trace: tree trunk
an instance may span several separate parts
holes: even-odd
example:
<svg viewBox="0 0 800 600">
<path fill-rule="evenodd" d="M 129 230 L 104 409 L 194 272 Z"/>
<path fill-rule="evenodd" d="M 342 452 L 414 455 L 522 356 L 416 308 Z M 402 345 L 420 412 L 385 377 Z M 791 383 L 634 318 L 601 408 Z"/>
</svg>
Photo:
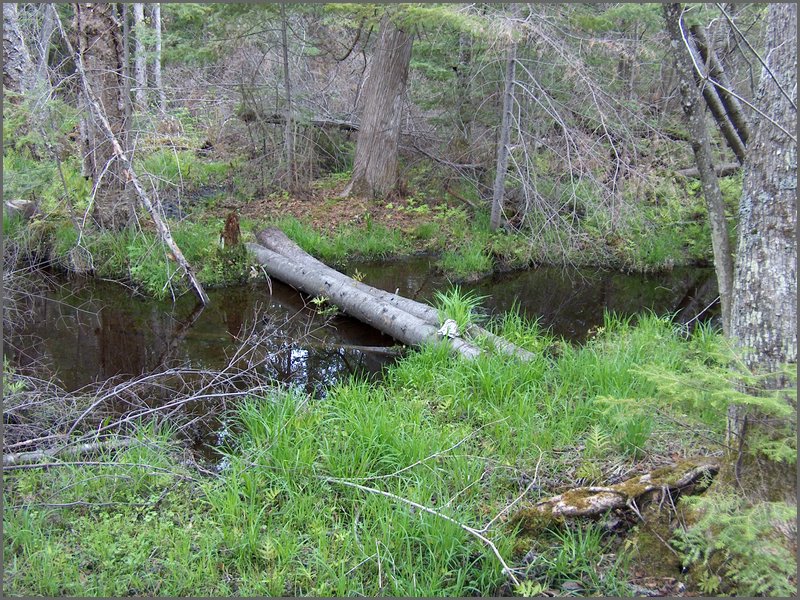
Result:
<svg viewBox="0 0 800 600">
<path fill-rule="evenodd" d="M 153 82 L 158 99 L 158 107 L 159 111 L 163 116 L 166 112 L 166 97 L 162 81 L 162 72 L 161 68 L 162 52 L 162 25 L 161 18 L 160 3 L 154 3 L 151 7 L 151 16 L 155 37 L 155 41 L 153 63 Z"/>
<path fill-rule="evenodd" d="M 287 19 L 285 9 L 285 5 L 281 4 L 280 12 L 281 16 L 282 58 L 283 63 L 285 96 L 286 108 L 284 132 L 285 158 L 287 162 L 288 188 L 291 192 L 295 190 L 297 183 L 297 178 L 294 148 L 295 150 L 294 125 L 289 62 L 289 54 L 287 34 Z"/>
<path fill-rule="evenodd" d="M 147 87 L 145 50 L 143 38 L 144 26 L 144 3 L 133 3 L 134 27 L 134 62 L 135 94 L 137 109 L 144 110 L 147 105 Z"/>
<path fill-rule="evenodd" d="M 112 153 L 106 165 L 119 169 L 131 186 L 154 222 L 158 235 L 172 253 L 175 260 L 183 270 L 201 302 L 206 305 L 210 302 L 208 297 L 190 265 L 173 239 L 167 225 L 153 205 L 148 195 L 139 181 L 127 152 L 121 144 L 121 139 L 101 104 L 104 95 L 97 96 L 93 89 L 92 82 L 85 60 L 87 58 L 96 59 L 92 52 L 75 52 L 56 12 L 53 13 L 63 40 L 69 51 L 75 58 L 76 69 L 80 78 L 83 90 L 83 95 L 93 118 L 92 123 L 98 129 Z M 97 17 L 110 9 L 108 4 L 92 4 L 84 5 L 76 4 L 76 19 L 79 25 L 79 41 L 83 44 L 88 40 L 90 35 L 97 37 L 92 47 L 102 47 L 99 41 L 115 32 L 118 39 L 119 26 L 112 18 L 110 23 L 101 19 L 97 22 Z M 119 95 L 122 88 L 117 81 L 116 93 Z M 116 108 L 118 114 L 122 109 L 121 102 Z M 117 46 L 117 58 L 119 55 L 119 46 Z M 105 25 L 98 29 L 97 24 Z M 118 66 L 117 73 L 122 70 Z"/>
<path fill-rule="evenodd" d="M 3 3 L 3 86 L 7 90 L 21 94 L 31 90 L 33 86 L 33 64 L 28 50 L 25 44 L 19 29 L 17 4 L 11 3 Z"/>
<path fill-rule="evenodd" d="M 131 94 L 130 52 L 130 22 L 129 5 L 126 3 L 121 3 L 122 37 L 122 65 L 123 63 L 122 72 L 124 84 L 124 91 L 123 95 L 125 119 L 129 122 L 132 115 Z"/>
<path fill-rule="evenodd" d="M 294 243 L 281 230 L 274 228 L 268 228 L 256 233 L 256 239 L 262 246 L 295 262 L 306 266 L 333 278 L 339 278 L 360 291 L 370 294 L 375 298 L 437 327 L 441 325 L 438 311 L 430 306 L 356 281 L 328 266 L 307 253 Z M 470 325 L 465 333 L 472 341 L 483 336 L 499 351 L 524 360 L 530 360 L 535 357 L 532 353 L 509 342 L 476 325 Z"/>
<path fill-rule="evenodd" d="M 685 44 L 681 29 L 682 8 L 677 2 L 663 5 L 664 16 L 671 41 L 673 57 L 682 100 L 682 106 L 687 122 L 691 143 L 701 180 L 712 231 L 712 242 L 721 306 L 723 329 L 727 335 L 730 325 L 733 270 L 733 263 L 723 201 L 713 163 L 713 156 L 708 132 L 706 126 L 704 108 L 693 76 L 694 68 L 690 55 Z"/>
<path fill-rule="evenodd" d="M 729 118 L 743 143 L 747 145 L 750 135 L 750 125 L 738 99 L 727 90 L 733 90 L 732 86 L 714 49 L 709 43 L 703 27 L 696 23 L 690 29 L 694 37 L 701 56 L 707 67 L 712 78 L 721 85 L 714 85 Z"/>
<path fill-rule="evenodd" d="M 497 151 L 496 171 L 494 185 L 490 221 L 490 230 L 496 230 L 499 226 L 503 217 L 503 201 L 505 194 L 505 183 L 508 160 L 508 148 L 510 137 L 510 126 L 513 96 L 513 89 L 515 77 L 516 53 L 516 45 L 512 40 L 509 46 L 505 77 L 505 86 L 503 100 L 503 109 L 500 136 Z"/>
<path fill-rule="evenodd" d="M 740 164 L 744 164 L 745 156 L 745 144 L 731 122 L 719 96 L 716 87 L 708 81 L 708 74 L 701 56 L 696 46 L 694 38 L 690 36 L 686 38 L 686 43 L 696 63 L 703 72 L 698 74 L 697 68 L 693 68 L 695 80 L 700 89 L 707 106 L 718 126 L 729 147 L 733 152 Z"/>
<path fill-rule="evenodd" d="M 75 4 L 76 29 L 78 33 L 79 49 L 88 84 L 98 95 L 98 99 L 114 135 L 124 143 L 127 137 L 124 104 L 124 85 L 121 56 L 122 48 L 119 25 L 113 14 L 112 5 L 99 3 L 85 4 Z M 133 197 L 128 186 L 129 177 L 120 161 L 116 160 L 116 153 L 101 124 L 92 115 L 91 106 L 83 115 L 85 133 L 84 171 L 92 180 L 95 188 L 94 209 L 94 220 L 103 228 L 117 229 L 126 226 L 133 214 Z"/>
<path fill-rule="evenodd" d="M 792 385 L 785 377 L 776 374 L 780 365 L 797 363 L 797 241 L 796 237 L 797 215 L 797 148 L 795 143 L 763 117 L 754 122 L 747 158 L 739 214 L 740 219 L 731 326 L 731 334 L 742 353 L 744 365 L 753 373 L 766 376 L 758 387 L 767 390 L 780 390 Z M 769 4 L 767 20 L 767 65 L 796 104 L 797 60 L 797 4 Z M 772 119 L 788 131 L 795 132 L 797 123 L 796 111 L 764 68 L 755 104 Z M 732 406 L 729 415 L 729 438 L 745 442 L 745 430 L 749 436 L 760 427 L 753 412 Z M 783 465 L 784 487 L 772 480 L 763 484 L 765 497 L 775 497 L 778 486 L 788 497 L 795 493 L 795 466 Z M 749 475 L 758 474 L 763 480 L 770 471 L 768 461 L 758 459 L 748 463 Z"/>
<path fill-rule="evenodd" d="M 378 43 L 364 83 L 364 100 L 352 177 L 343 195 L 353 193 L 368 194 L 374 197 L 384 197 L 397 186 L 398 170 L 398 152 L 402 112 L 412 48 L 412 36 L 397 28 L 387 13 L 381 21 Z"/>
<path fill-rule="evenodd" d="M 333 276 L 323 270 L 317 269 L 311 265 L 301 264 L 258 244 L 249 243 L 248 247 L 270 275 L 307 294 L 317 297 L 323 297 L 344 312 L 366 323 L 405 344 L 415 345 L 446 340 L 456 352 L 467 358 L 475 358 L 481 353 L 480 349 L 459 338 L 445 339 L 439 334 L 436 326 L 378 299 L 374 296 L 354 286 L 352 279 Z"/>
<path fill-rule="evenodd" d="M 47 72 L 49 64 L 50 45 L 53 32 L 55 27 L 55 23 L 51 11 L 47 5 L 39 6 L 42 18 L 42 23 L 38 38 L 37 77 L 37 81 L 48 81 L 48 76 Z"/>
</svg>

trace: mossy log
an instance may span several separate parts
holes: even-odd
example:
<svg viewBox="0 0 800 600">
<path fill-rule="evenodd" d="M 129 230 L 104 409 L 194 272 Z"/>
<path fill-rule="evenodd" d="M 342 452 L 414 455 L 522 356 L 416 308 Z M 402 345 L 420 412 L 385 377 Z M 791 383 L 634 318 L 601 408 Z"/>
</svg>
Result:
<svg viewBox="0 0 800 600">
<path fill-rule="evenodd" d="M 719 470 L 719 463 L 713 459 L 703 458 L 683 461 L 673 466 L 664 468 L 609 486 L 592 486 L 573 488 L 563 493 L 540 501 L 517 512 L 513 520 L 522 523 L 523 527 L 529 525 L 538 526 L 543 519 L 598 516 L 612 509 L 631 507 L 633 503 L 641 503 L 652 492 L 679 492 L 703 480 L 712 478 Z"/>
</svg>

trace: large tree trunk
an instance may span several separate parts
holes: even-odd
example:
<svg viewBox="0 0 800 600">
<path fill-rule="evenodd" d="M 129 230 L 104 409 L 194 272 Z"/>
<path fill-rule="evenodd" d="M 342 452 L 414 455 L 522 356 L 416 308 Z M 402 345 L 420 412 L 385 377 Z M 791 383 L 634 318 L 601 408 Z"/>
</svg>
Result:
<svg viewBox="0 0 800 600">
<path fill-rule="evenodd" d="M 125 143 L 127 124 L 125 118 L 124 86 L 122 60 L 122 42 L 118 23 L 113 13 L 113 5 L 105 3 L 80 4 L 75 4 L 76 29 L 78 33 L 79 49 L 89 86 L 96 94 L 115 137 Z M 133 214 L 133 196 L 127 184 L 130 178 L 120 161 L 116 160 L 116 151 L 101 125 L 88 109 L 82 115 L 84 134 L 84 173 L 91 178 L 95 187 L 94 220 L 103 228 L 118 229 L 127 225 Z"/>
<path fill-rule="evenodd" d="M 378 43 L 364 85 L 364 100 L 352 177 L 344 193 L 368 194 L 374 197 L 384 197 L 397 186 L 398 153 L 401 119 L 412 48 L 412 36 L 398 28 L 386 14 L 381 23 Z"/>
<path fill-rule="evenodd" d="M 368 285 L 354 280 L 326 265 L 307 253 L 294 243 L 281 230 L 274 228 L 268 228 L 256 233 L 256 239 L 262 246 L 295 262 L 333 278 L 338 278 L 358 290 L 371 295 L 377 300 L 388 304 L 437 327 L 441 324 L 438 311 L 430 306 Z M 476 325 L 470 325 L 464 333 L 472 340 L 483 338 L 487 339 L 497 351 L 525 360 L 530 360 L 535 357 L 532 353 Z"/>
<path fill-rule="evenodd" d="M 163 116 L 166 112 L 166 97 L 162 81 L 161 61 L 162 59 L 162 25 L 161 18 L 160 3 L 154 3 L 151 7 L 151 16 L 155 37 L 155 41 L 153 63 L 153 83 L 158 99 L 158 107 L 159 111 Z"/>
<path fill-rule="evenodd" d="M 270 275 L 311 296 L 323 297 L 346 313 L 370 325 L 405 344 L 416 345 L 447 340 L 454 351 L 467 358 L 476 358 L 481 352 L 479 348 L 460 338 L 443 338 L 438 332 L 437 327 L 386 302 L 382 301 L 355 286 L 352 279 L 333 276 L 323 269 L 318 269 L 311 265 L 299 263 L 260 245 L 251 243 L 247 246 Z"/>
<path fill-rule="evenodd" d="M 144 24 L 144 4 L 140 3 L 133 3 L 134 27 L 134 62 L 135 94 L 137 109 L 142 110 L 146 108 L 147 104 L 147 88 L 146 65 L 145 49 L 143 40 Z"/>
<path fill-rule="evenodd" d="M 503 110 L 501 124 L 500 138 L 498 142 L 496 168 L 490 220 L 490 228 L 495 231 L 501 223 L 503 210 L 503 201 L 505 194 L 505 182 L 508 163 L 508 148 L 510 137 L 510 128 L 516 60 L 516 44 L 511 40 L 508 53 L 505 76 L 505 84 L 503 100 Z"/>
<path fill-rule="evenodd" d="M 6 90 L 22 94 L 33 88 L 33 64 L 28 50 L 25 44 L 19 29 L 17 4 L 12 3 L 3 3 L 3 85 Z"/>
<path fill-rule="evenodd" d="M 713 163 L 713 157 L 709 135 L 706 127 L 704 107 L 693 76 L 694 67 L 681 30 L 682 7 L 677 2 L 663 5 L 664 15 L 672 46 L 672 52 L 680 89 L 683 110 L 686 117 L 691 143 L 701 180 L 712 232 L 712 243 L 721 304 L 723 330 L 727 335 L 730 326 L 733 268 L 733 263 L 723 201 Z"/>
<path fill-rule="evenodd" d="M 740 220 L 731 325 L 731 334 L 742 353 L 744 363 L 753 373 L 766 376 L 760 383 L 760 389 L 779 390 L 791 385 L 786 378 L 775 374 L 780 365 L 797 362 L 797 283 L 796 272 L 797 250 L 796 230 L 797 222 L 797 147 L 794 141 L 761 116 L 754 124 L 747 157 L 739 215 Z M 769 4 L 767 22 L 767 48 L 765 54 L 768 67 L 791 97 L 792 101 L 785 97 L 765 69 L 761 78 L 756 103 L 767 116 L 791 133 L 796 130 L 797 116 L 792 104 L 797 99 L 797 4 Z M 730 438 L 745 442 L 745 432 L 764 428 L 753 413 L 741 407 L 732 407 L 728 417 Z M 785 485 L 781 486 L 773 479 L 765 482 L 763 492 L 768 498 L 783 492 L 792 496 L 795 491 L 795 466 L 782 465 Z M 749 475 L 770 473 L 767 461 L 755 460 L 756 464 L 748 462 Z"/>
</svg>

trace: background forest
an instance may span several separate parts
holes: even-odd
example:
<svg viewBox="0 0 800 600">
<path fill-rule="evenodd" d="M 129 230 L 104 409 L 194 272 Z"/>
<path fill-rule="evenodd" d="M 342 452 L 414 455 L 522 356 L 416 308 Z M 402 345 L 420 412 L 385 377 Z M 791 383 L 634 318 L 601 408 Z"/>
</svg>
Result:
<svg viewBox="0 0 800 600">
<path fill-rule="evenodd" d="M 790 595 L 796 593 L 796 5 L 591 3 L 547 4 L 5 3 L 3 91 L 4 382 L 4 592 L 19 595 Z M 46 288 L 91 278 L 119 283 L 133 296 L 176 306 L 194 293 L 198 299 L 185 328 L 237 286 L 269 284 L 268 266 L 245 249 L 272 226 L 325 264 L 351 270 L 354 260 L 433 256 L 434 268 L 455 286 L 514 269 L 590 267 L 604 272 L 659 273 L 682 267 L 713 267 L 719 295 L 714 322 L 697 322 L 710 305 L 678 323 L 669 315 L 606 316 L 580 345 L 555 336 L 514 306 L 489 320 L 475 294 L 457 287 L 435 294 L 437 319 L 483 330 L 475 361 L 452 356 L 445 344 L 423 346 L 385 367 L 378 382 L 356 376 L 332 383 L 318 395 L 269 379 L 265 365 L 280 362 L 290 321 L 228 325 L 237 346 L 218 371 L 172 361 L 71 390 L 44 366 L 19 363 L 23 335 Z M 216 427 L 220 462 L 211 468 L 189 449 L 199 427 Z M 317 319 L 335 320 L 339 309 L 320 296 L 302 304 Z M 520 353 L 504 356 L 487 336 L 498 335 Z M 163 357 L 186 335 L 181 324 Z M 297 338 L 314 338 L 311 319 Z"/>
</svg>

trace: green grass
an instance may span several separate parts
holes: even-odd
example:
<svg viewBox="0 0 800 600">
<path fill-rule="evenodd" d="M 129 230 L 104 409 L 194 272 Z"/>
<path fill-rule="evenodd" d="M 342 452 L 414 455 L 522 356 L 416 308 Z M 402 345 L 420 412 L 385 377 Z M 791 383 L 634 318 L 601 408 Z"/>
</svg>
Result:
<svg viewBox="0 0 800 600">
<path fill-rule="evenodd" d="M 152 427 L 141 431 L 162 450 L 130 449 L 112 458 L 110 467 L 77 467 L 6 473 L 4 527 L 6 589 L 13 594 L 150 595 L 367 595 L 452 596 L 496 594 L 505 580 L 497 558 L 483 543 L 452 522 L 409 506 L 402 499 L 425 506 L 470 527 L 482 527 L 520 492 L 520 477 L 539 477 L 544 489 L 531 493 L 528 502 L 593 474 L 599 483 L 607 480 L 609 470 L 643 455 L 692 448 L 693 434 L 648 408 L 661 394 L 661 383 L 647 373 L 657 369 L 681 377 L 700 365 L 714 365 L 718 335 L 705 327 L 686 339 L 667 319 L 645 314 L 634 320 L 609 316 L 585 346 L 566 345 L 514 311 L 488 325 L 534 353 L 535 359 L 523 363 L 501 355 L 486 355 L 470 362 L 455 356 L 442 345 L 425 346 L 390 367 L 381 385 L 353 379 L 333 386 L 323 400 L 311 400 L 298 390 L 278 388 L 270 395 L 250 398 L 230 410 L 233 435 L 226 450 L 226 467 L 219 475 L 199 481 L 178 478 L 132 464 L 150 464 L 182 475 L 166 433 Z M 625 550 L 598 527 L 554 524 L 533 537 L 500 518 L 487 533 L 509 564 L 518 565 L 531 548 L 535 554 L 518 594 L 578 585 L 582 594 L 627 595 Z M 94 502 L 124 502 L 102 507 L 44 508 L 29 501 L 68 502 L 81 498 Z M 676 409 L 684 421 L 709 417 L 690 404 Z M 723 406 L 710 427 L 718 435 L 724 429 Z"/>
</svg>

